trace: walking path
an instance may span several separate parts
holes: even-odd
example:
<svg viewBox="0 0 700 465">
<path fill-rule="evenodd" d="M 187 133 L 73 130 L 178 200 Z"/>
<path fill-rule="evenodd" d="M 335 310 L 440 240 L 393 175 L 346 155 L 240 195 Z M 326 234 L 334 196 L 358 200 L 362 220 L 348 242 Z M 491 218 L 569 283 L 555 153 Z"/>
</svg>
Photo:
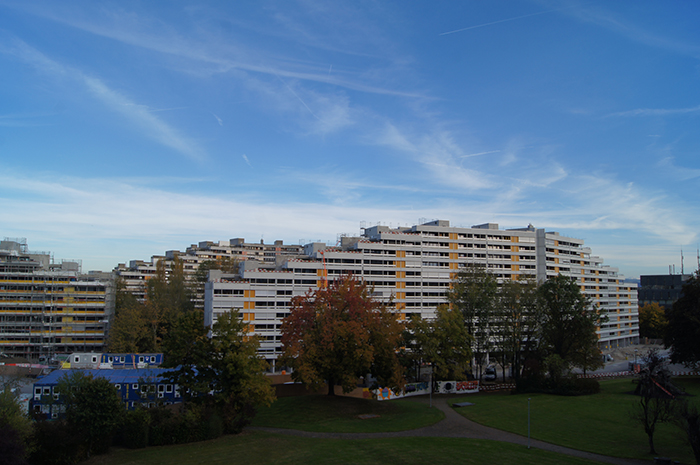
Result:
<svg viewBox="0 0 700 465">
<path fill-rule="evenodd" d="M 462 416 L 449 406 L 445 397 L 433 397 L 433 405 L 445 413 L 445 419 L 433 425 L 408 431 L 371 433 L 326 433 L 263 427 L 250 427 L 246 429 L 257 430 L 288 435 L 313 438 L 358 439 L 407 437 L 445 437 L 483 439 L 514 443 L 527 447 L 529 438 L 478 424 Z M 531 447 L 600 462 L 621 465 L 649 465 L 651 461 L 617 458 L 568 448 L 537 440 L 530 439 L 529 443 Z M 416 399 L 416 401 L 428 403 L 427 399 Z"/>
</svg>

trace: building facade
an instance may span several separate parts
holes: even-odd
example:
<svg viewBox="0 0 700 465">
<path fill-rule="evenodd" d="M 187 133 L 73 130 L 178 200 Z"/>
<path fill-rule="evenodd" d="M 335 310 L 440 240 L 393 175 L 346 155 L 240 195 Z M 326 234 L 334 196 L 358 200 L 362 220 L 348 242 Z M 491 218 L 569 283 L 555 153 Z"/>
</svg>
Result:
<svg viewBox="0 0 700 465">
<path fill-rule="evenodd" d="M 303 254 L 273 263 L 250 260 L 242 263 L 239 274 L 228 275 L 216 270 L 211 271 L 204 298 L 205 324 L 212 324 L 221 313 L 236 308 L 262 342 L 258 353 L 274 366 L 281 353 L 281 322 L 288 314 L 292 297 L 312 292 L 325 285 L 325 281 L 349 273 L 365 280 L 374 290 L 374 297 L 386 301 L 392 300 L 398 318 L 406 318 L 414 314 L 427 318 L 433 317 L 439 305 L 447 303 L 446 294 L 459 270 L 471 264 L 483 265 L 501 281 L 531 278 L 540 282 L 558 274 L 575 278 L 583 293 L 609 320 L 598 329 L 600 348 L 609 348 L 630 345 L 638 340 L 638 314 L 636 286 L 624 282 L 617 269 L 604 265 L 601 258 L 593 256 L 582 240 L 563 236 L 530 226 L 522 229 L 500 230 L 496 224 L 489 223 L 468 228 L 451 227 L 448 221 L 439 220 L 406 228 L 391 228 L 383 226 L 366 227 L 361 237 L 342 237 L 337 246 L 329 247 L 322 243 L 312 243 L 304 246 Z"/>
<path fill-rule="evenodd" d="M 0 352 L 10 356 L 49 361 L 58 355 L 70 354 L 74 352 L 101 352 L 104 347 L 105 333 L 108 317 L 106 296 L 109 283 L 95 275 L 85 275 L 80 272 L 80 263 L 75 261 L 54 263 L 49 252 L 28 252 L 25 240 L 6 240 L 0 242 Z"/>
<path fill-rule="evenodd" d="M 686 274 L 670 274 L 666 275 L 650 275 L 640 276 L 640 286 L 638 292 L 639 305 L 642 306 L 653 303 L 656 303 L 662 307 L 670 309 L 675 301 L 681 297 L 683 285 L 693 276 Z"/>
<path fill-rule="evenodd" d="M 142 302 L 146 299 L 147 281 L 156 274 L 158 263 L 162 262 L 165 268 L 166 276 L 168 276 L 177 258 L 182 262 L 185 276 L 192 278 L 198 269 L 201 263 L 212 260 L 231 259 L 242 261 L 253 259 L 265 264 L 275 264 L 289 257 L 297 256 L 303 253 L 303 247 L 299 245 L 286 245 L 281 241 L 276 241 L 272 244 L 256 243 L 248 243 L 242 238 L 236 238 L 225 241 L 204 241 L 197 244 L 190 245 L 184 252 L 175 250 L 166 251 L 165 255 L 153 255 L 150 261 L 138 260 L 133 260 L 126 264 L 119 264 L 114 270 L 115 275 L 122 279 L 126 289 Z M 200 309 L 203 304 L 203 296 L 197 296 L 195 303 Z"/>
</svg>

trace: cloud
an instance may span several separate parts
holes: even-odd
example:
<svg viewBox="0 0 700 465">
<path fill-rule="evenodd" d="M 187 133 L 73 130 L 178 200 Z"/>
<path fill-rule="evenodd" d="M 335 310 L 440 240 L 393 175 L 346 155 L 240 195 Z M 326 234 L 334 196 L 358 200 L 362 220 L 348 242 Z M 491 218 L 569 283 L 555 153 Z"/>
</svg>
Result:
<svg viewBox="0 0 700 465">
<path fill-rule="evenodd" d="M 648 108 L 644 109 L 636 109 L 608 114 L 607 117 L 624 117 L 647 116 L 658 116 L 677 115 L 697 113 L 700 112 L 700 105 L 694 107 L 670 109 L 652 109 Z"/>
<path fill-rule="evenodd" d="M 101 80 L 95 77 L 89 76 L 78 70 L 58 63 L 19 39 L 5 36 L 0 42 L 0 51 L 12 55 L 29 64 L 45 74 L 54 78 L 61 77 L 80 84 L 82 88 L 111 110 L 121 114 L 146 136 L 167 147 L 171 148 L 195 161 L 202 161 L 204 157 L 202 149 L 193 142 L 183 137 L 174 129 L 151 112 L 147 106 L 138 104 L 119 92 L 109 87 Z"/>
<path fill-rule="evenodd" d="M 248 157 L 244 154 L 243 153 L 242 157 L 248 166 L 252 168 L 252 166 L 250 162 Z"/>
<path fill-rule="evenodd" d="M 684 55 L 688 55 L 694 58 L 700 57 L 700 45 L 673 39 L 660 35 L 617 17 L 608 10 L 594 6 L 590 2 L 582 3 L 576 0 L 571 0 L 565 3 L 566 7 L 559 9 L 562 13 L 575 18 L 580 21 L 597 25 L 636 42 Z M 562 6 L 561 2 L 544 1 L 543 4 Z"/>
<path fill-rule="evenodd" d="M 481 24 L 458 29 L 438 34 L 441 36 L 448 35 L 456 33 L 474 29 L 507 22 L 525 18 L 544 14 L 552 12 L 558 10 L 546 10 L 548 11 L 543 11 L 515 17 L 499 20 Z"/>
<path fill-rule="evenodd" d="M 314 65 L 307 62 L 296 62 L 287 58 L 278 59 L 277 52 L 271 53 L 264 50 L 254 49 L 241 45 L 242 41 L 222 40 L 221 36 L 211 36 L 205 32 L 206 27 L 198 28 L 195 21 L 195 32 L 186 38 L 157 20 L 118 10 L 110 10 L 103 8 L 98 11 L 92 11 L 88 9 L 72 10 L 52 4 L 41 7 L 21 5 L 15 7 L 26 12 L 93 34 L 133 46 L 210 65 L 213 73 L 226 73 L 233 70 L 332 85 L 366 93 L 414 98 L 426 98 L 423 95 L 371 83 L 358 73 L 335 67 L 332 76 L 328 71 L 328 64 Z M 183 72 L 192 73 L 192 65 L 188 64 L 182 67 Z M 200 65 L 198 71 L 203 72 Z"/>
<path fill-rule="evenodd" d="M 84 259 L 86 269 L 110 269 L 116 265 L 115 256 L 120 260 L 143 259 L 173 247 L 184 249 L 188 244 L 204 240 L 220 240 L 235 237 L 272 237 L 289 243 L 305 237 L 334 241 L 338 233 L 358 234 L 360 221 L 379 220 L 396 224 L 414 224 L 421 218 L 437 218 L 450 220 L 454 226 L 466 226 L 486 222 L 500 223 L 501 227 L 523 227 L 529 223 L 575 237 L 592 236 L 597 244 L 613 247 L 613 233 L 623 234 L 625 245 L 637 240 L 640 244 L 631 257 L 602 255 L 608 263 L 623 269 L 652 242 L 661 247 L 676 247 L 697 242 L 697 211 L 689 207 L 669 203 L 661 196 L 651 196 L 631 185 L 596 176 L 570 177 L 538 196 L 525 184 L 518 196 L 496 190 L 499 195 L 434 202 L 429 189 L 412 197 L 399 206 L 393 203 L 365 202 L 330 203 L 323 200 L 304 202 L 276 197 L 272 200 L 242 191 L 237 195 L 182 194 L 167 189 L 168 183 L 180 185 L 187 180 L 72 178 L 40 173 L 25 174 L 0 169 L 0 201 L 3 205 L 3 234 L 14 237 L 28 237 L 32 244 L 50 244 L 65 257 Z M 329 189 L 347 189 L 360 192 L 369 183 L 348 178 L 330 176 L 326 179 Z M 139 256 L 136 250 L 149 250 L 148 256 Z M 95 251 L 85 259 L 86 249 Z"/>
<path fill-rule="evenodd" d="M 489 180 L 490 176 L 478 170 L 461 166 L 468 157 L 449 132 L 437 130 L 412 137 L 391 123 L 387 123 L 383 131 L 375 140 L 376 144 L 388 146 L 398 151 L 409 153 L 418 162 L 432 174 L 433 182 L 465 190 L 474 190 L 493 187 L 493 181 Z"/>
<path fill-rule="evenodd" d="M 212 113 L 212 114 L 215 118 L 220 126 L 223 126 L 223 122 L 216 114 Z"/>
</svg>

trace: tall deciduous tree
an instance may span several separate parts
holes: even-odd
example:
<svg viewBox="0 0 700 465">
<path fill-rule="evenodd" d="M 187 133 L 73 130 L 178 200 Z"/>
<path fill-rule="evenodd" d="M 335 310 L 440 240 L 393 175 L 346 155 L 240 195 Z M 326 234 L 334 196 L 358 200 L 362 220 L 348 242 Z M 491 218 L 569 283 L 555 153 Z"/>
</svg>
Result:
<svg viewBox="0 0 700 465">
<path fill-rule="evenodd" d="M 496 314 L 497 321 L 496 327 L 493 332 L 496 349 L 495 355 L 503 369 L 503 379 L 505 383 L 506 366 L 510 364 L 512 375 L 515 379 L 519 379 L 522 365 L 522 358 L 528 353 L 534 349 L 535 343 L 533 333 L 535 329 L 534 320 L 537 301 L 537 289 L 535 281 L 524 280 L 520 281 L 508 281 L 500 285 L 498 292 L 498 302 Z"/>
<path fill-rule="evenodd" d="M 451 309 L 447 305 L 438 306 L 436 318 L 432 320 L 425 320 L 419 317 L 414 317 L 409 324 L 408 338 L 410 346 L 410 354 L 417 363 L 427 363 L 431 365 L 436 380 L 462 380 L 467 378 L 467 374 L 470 370 L 470 362 L 472 357 L 471 348 L 472 338 L 465 327 L 463 316 L 459 311 Z"/>
<path fill-rule="evenodd" d="M 598 339 L 595 331 L 601 322 L 601 316 L 581 292 L 575 279 L 559 275 L 544 282 L 538 289 L 537 329 L 536 333 L 540 351 L 545 359 L 558 360 L 550 368 L 550 374 L 556 381 L 561 375 L 563 370 L 575 366 L 583 367 L 588 359 L 588 354 L 593 351 Z"/>
<path fill-rule="evenodd" d="M 172 336 L 166 344 L 170 355 L 167 365 L 176 367 L 169 376 L 172 381 L 184 388 L 187 401 L 210 405 L 219 412 L 223 419 L 226 432 L 237 432 L 251 420 L 257 406 L 270 404 L 274 399 L 274 392 L 268 379 L 264 372 L 268 365 L 266 361 L 257 355 L 258 339 L 248 332 L 248 325 L 242 320 L 236 311 L 220 314 L 212 328 L 210 337 L 195 312 L 183 314 L 173 326 Z"/>
<path fill-rule="evenodd" d="M 498 283 L 496 277 L 490 273 L 482 266 L 471 265 L 458 273 L 452 288 L 447 293 L 448 300 L 453 307 L 462 313 L 464 320 L 465 326 L 473 339 L 472 351 L 480 373 L 487 356 L 491 351 L 493 347 L 494 313 L 496 308 L 498 289 Z"/>
<path fill-rule="evenodd" d="M 183 261 L 176 257 L 168 275 L 163 259 L 157 263 L 155 275 L 148 280 L 146 287 L 146 303 L 141 303 L 124 288 L 123 281 L 118 280 L 116 294 L 115 317 L 110 332 L 109 347 L 112 352 L 161 352 L 163 342 L 168 336 L 170 329 L 181 316 L 194 311 L 193 293 L 184 273 Z"/>
<path fill-rule="evenodd" d="M 682 363 L 688 366 L 697 367 L 700 363 L 700 318 L 700 271 L 688 280 L 683 287 L 681 296 L 666 313 L 668 320 L 668 325 L 664 342 L 666 346 L 671 348 L 671 362 L 676 363 Z"/>
<path fill-rule="evenodd" d="M 104 377 L 94 377 L 90 374 L 84 374 L 78 370 L 73 370 L 59 380 L 58 386 L 61 402 L 66 406 L 66 419 L 70 428 L 84 441 L 87 456 L 93 453 L 102 453 L 106 452 L 111 442 L 111 437 L 120 424 L 125 409 L 112 383 Z"/>
<path fill-rule="evenodd" d="M 402 326 L 384 304 L 374 299 L 367 284 L 348 275 L 332 282 L 327 286 L 307 295 L 293 298 L 291 313 L 282 323 L 283 362 L 294 369 L 292 375 L 294 379 L 317 389 L 327 382 L 329 395 L 334 395 L 334 385 L 340 385 L 346 393 L 356 387 L 357 378 L 371 372 L 382 386 L 399 387 L 403 384 L 402 372 L 396 351 L 401 339 Z"/>
<path fill-rule="evenodd" d="M 642 306 L 639 310 L 639 320 L 640 336 L 655 339 L 663 339 L 668 325 L 668 321 L 666 317 L 664 308 L 655 302 Z"/>
</svg>

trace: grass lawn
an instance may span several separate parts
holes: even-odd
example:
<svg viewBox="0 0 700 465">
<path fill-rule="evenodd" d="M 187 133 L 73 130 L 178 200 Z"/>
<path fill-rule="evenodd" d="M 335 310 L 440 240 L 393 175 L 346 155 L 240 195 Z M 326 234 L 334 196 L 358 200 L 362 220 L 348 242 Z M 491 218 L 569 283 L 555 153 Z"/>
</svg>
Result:
<svg viewBox="0 0 700 465">
<path fill-rule="evenodd" d="M 612 456 L 650 459 L 647 437 L 641 425 L 631 419 L 630 414 L 638 403 L 638 398 L 630 394 L 635 386 L 631 379 L 601 381 L 601 394 L 585 396 L 568 397 L 539 394 L 483 394 L 469 398 L 475 405 L 456 409 L 460 414 L 479 423 L 526 436 L 527 432 L 527 399 L 530 398 L 531 424 L 531 437 L 544 441 L 576 449 Z M 654 441 L 658 455 L 672 458 L 683 463 L 694 463 L 694 458 L 682 432 L 672 424 L 657 425 Z M 673 380 L 691 395 L 690 402 L 700 405 L 700 378 L 685 378 Z M 453 403 L 466 399 L 462 396 L 449 401 Z"/>
<path fill-rule="evenodd" d="M 351 440 L 333 439 L 313 439 L 270 434 L 257 431 L 234 436 L 227 436 L 215 440 L 183 445 L 135 450 L 114 450 L 108 455 L 94 457 L 84 465 L 135 465 L 139 464 L 158 465 L 190 465 L 201 464 L 212 465 L 233 463 L 237 465 L 286 464 L 409 464 L 423 465 L 428 464 L 485 464 L 552 465 L 564 463 L 578 465 L 599 463 L 535 449 L 528 449 L 522 446 L 492 441 L 448 438 L 402 438 Z"/>
<path fill-rule="evenodd" d="M 303 430 L 317 432 L 381 432 L 410 430 L 434 424 L 443 419 L 445 415 L 437 409 L 431 409 L 423 403 L 404 400 L 386 401 L 377 401 L 335 396 L 308 396 L 280 398 L 268 408 L 260 408 L 251 426 L 260 426 Z M 373 418 L 361 419 L 359 415 L 378 415 Z"/>
</svg>

